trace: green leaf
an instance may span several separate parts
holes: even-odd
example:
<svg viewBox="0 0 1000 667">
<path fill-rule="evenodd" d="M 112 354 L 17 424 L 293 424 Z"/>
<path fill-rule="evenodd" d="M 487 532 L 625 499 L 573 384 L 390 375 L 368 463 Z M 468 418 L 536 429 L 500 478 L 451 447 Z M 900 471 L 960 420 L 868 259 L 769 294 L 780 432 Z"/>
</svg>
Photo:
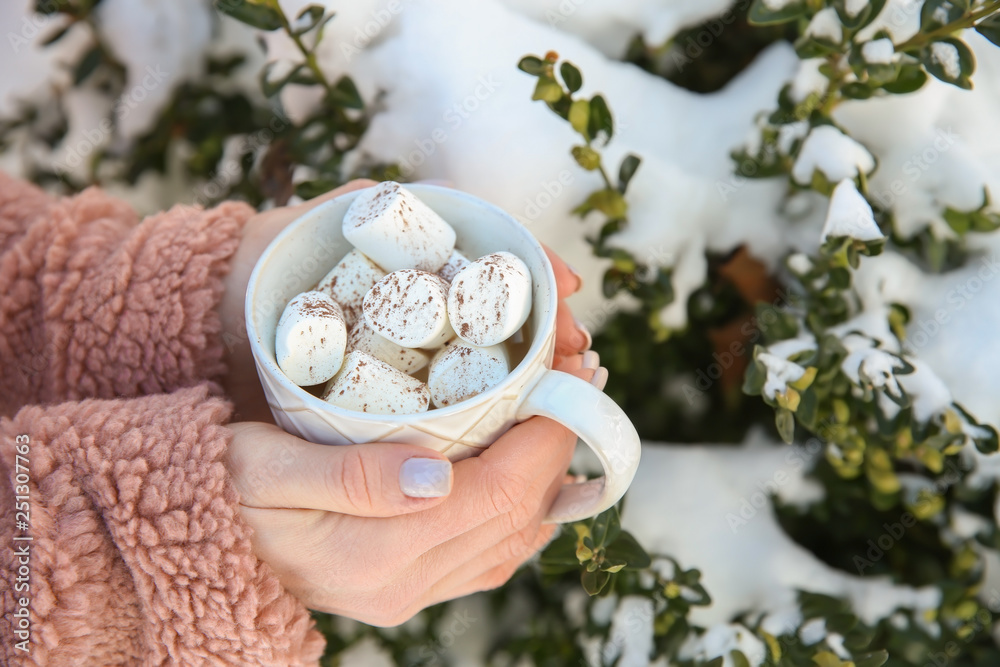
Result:
<svg viewBox="0 0 1000 667">
<path fill-rule="evenodd" d="M 618 187 L 619 192 L 625 193 L 628 185 L 641 163 L 641 159 L 633 154 L 628 154 L 623 160 L 619 168 Z"/>
<path fill-rule="evenodd" d="M 896 80 L 901 70 L 900 66 L 896 64 L 879 64 L 867 64 L 866 69 L 869 86 L 879 87 Z"/>
<path fill-rule="evenodd" d="M 304 200 L 308 200 L 325 193 L 337 187 L 339 183 L 329 180 L 323 179 L 313 180 L 300 182 L 295 187 L 295 193 Z"/>
<path fill-rule="evenodd" d="M 889 657 L 888 652 L 884 650 L 874 652 L 855 657 L 854 662 L 857 667 L 880 667 L 887 662 Z"/>
<path fill-rule="evenodd" d="M 766 373 L 761 363 L 754 360 L 748 365 L 742 389 L 743 392 L 748 395 L 760 395 L 766 382 Z M 758 346 L 756 349 L 763 349 Z"/>
<path fill-rule="evenodd" d="M 353 81 L 350 77 L 345 75 L 340 78 L 327 97 L 328 101 L 332 104 L 352 109 L 363 109 L 364 103 Z"/>
<path fill-rule="evenodd" d="M 322 5 L 309 5 L 302 9 L 297 16 L 296 23 L 304 23 L 290 31 L 292 35 L 299 36 L 304 35 L 312 30 L 323 21 L 325 14 L 325 9 Z M 326 18 L 327 21 L 333 18 L 332 15 Z"/>
<path fill-rule="evenodd" d="M 572 155 L 580 166 L 589 171 L 598 169 L 601 163 L 601 155 L 589 146 L 583 145 L 573 146 L 571 150 Z"/>
<path fill-rule="evenodd" d="M 744 654 L 738 650 L 734 649 L 730 651 L 730 657 L 732 661 L 733 667 L 751 667 L 750 663 Z"/>
<path fill-rule="evenodd" d="M 871 97 L 874 91 L 867 84 L 860 82 L 849 82 L 851 83 L 844 84 L 841 90 L 844 97 L 850 99 L 867 99 Z"/>
<path fill-rule="evenodd" d="M 794 45 L 796 52 L 800 59 L 816 58 L 835 53 L 839 51 L 838 45 L 828 40 L 814 37 L 810 35 L 804 35 L 796 41 Z"/>
<path fill-rule="evenodd" d="M 542 76 L 546 74 L 549 66 L 547 62 L 535 56 L 525 56 L 518 63 L 518 69 L 533 76 Z"/>
<path fill-rule="evenodd" d="M 76 25 L 76 21 L 71 21 L 61 28 L 57 30 L 52 34 L 44 39 L 40 44 L 45 47 L 55 43 L 64 37 L 70 29 Z"/>
<path fill-rule="evenodd" d="M 629 568 L 640 569 L 648 567 L 651 563 L 651 557 L 632 535 L 626 531 L 622 531 L 614 542 L 607 546 L 605 552 L 607 557 L 619 560 L 623 560 L 627 562 Z"/>
<path fill-rule="evenodd" d="M 253 27 L 266 31 L 272 31 L 282 27 L 281 14 L 273 7 L 248 0 L 215 0 L 215 6 L 218 11 Z"/>
<path fill-rule="evenodd" d="M 609 141 L 612 138 L 614 129 L 613 120 L 610 110 L 604 98 L 600 95 L 595 95 L 590 102 L 590 119 L 589 128 L 590 136 L 597 138 L 602 132 L 606 135 L 605 142 Z"/>
<path fill-rule="evenodd" d="M 576 93 L 582 86 L 583 81 L 580 71 L 570 62 L 566 61 L 561 64 L 560 69 L 560 73 L 570 93 Z"/>
<path fill-rule="evenodd" d="M 932 75 L 940 80 L 964 89 L 972 89 L 972 84 L 970 77 L 975 68 L 975 59 L 969 47 L 961 40 L 954 38 L 948 38 L 933 43 L 920 51 L 920 59 L 925 69 Z M 940 60 L 936 54 L 940 54 L 945 61 Z M 958 71 L 954 71 L 957 65 Z"/>
<path fill-rule="evenodd" d="M 606 587 L 611 577 L 610 573 L 598 570 L 596 571 L 586 571 L 581 574 L 581 582 L 585 591 L 591 596 L 596 596 Z"/>
<path fill-rule="evenodd" d="M 920 29 L 922 33 L 927 33 L 959 20 L 963 17 L 968 7 L 968 2 L 963 3 L 953 0 L 924 0 L 920 15 Z"/>
<path fill-rule="evenodd" d="M 895 80 L 882 86 L 885 91 L 895 94 L 904 94 L 913 92 L 921 88 L 927 80 L 927 75 L 920 66 L 913 64 L 904 64 Z"/>
<path fill-rule="evenodd" d="M 992 15 L 981 21 L 975 27 L 974 29 L 995 45 L 1000 46 L 1000 13 Z"/>
<path fill-rule="evenodd" d="M 577 544 L 577 535 L 567 527 L 561 529 L 557 538 L 551 542 L 540 555 L 540 565 L 550 571 L 576 571 L 580 564 L 576 554 Z"/>
<path fill-rule="evenodd" d="M 563 97 L 563 90 L 559 83 L 553 78 L 546 75 L 539 78 L 532 96 L 532 100 L 539 100 L 551 103 L 558 101 Z"/>
<path fill-rule="evenodd" d="M 748 15 L 748 22 L 755 25 L 767 25 L 785 23 L 793 20 L 805 14 L 806 10 L 806 5 L 798 0 L 794 0 L 779 9 L 771 9 L 769 6 L 769 0 L 755 0 L 750 8 Z"/>
<path fill-rule="evenodd" d="M 961 236 L 967 233 L 971 228 L 971 218 L 970 214 L 956 210 L 948 206 L 943 213 L 943 217 L 946 222 L 955 232 Z"/>
<path fill-rule="evenodd" d="M 96 69 L 103 59 L 103 53 L 100 46 L 94 46 L 83 56 L 74 69 L 73 74 L 73 81 L 74 85 L 79 85 L 89 77 Z"/>
<path fill-rule="evenodd" d="M 835 654 L 829 651 L 822 651 L 817 653 L 813 657 L 813 662 L 818 667 L 844 667 L 845 663 L 840 660 Z"/>
<path fill-rule="evenodd" d="M 568 119 L 573 129 L 582 135 L 589 141 L 591 137 L 588 132 L 590 109 L 589 101 L 583 100 L 574 100 L 570 106 L 568 114 Z"/>
<path fill-rule="evenodd" d="M 791 411 L 784 408 L 778 408 L 775 413 L 775 423 L 780 436 L 785 443 L 791 444 L 794 437 L 794 416 Z"/>
<path fill-rule="evenodd" d="M 621 194 L 617 190 L 603 189 L 592 193 L 584 203 L 574 209 L 574 213 L 583 215 L 592 210 L 599 210 L 610 218 L 616 219 L 625 217 L 627 212 L 627 205 Z"/>
<path fill-rule="evenodd" d="M 833 5 L 838 14 L 838 17 L 845 28 L 852 30 L 859 29 L 872 21 L 881 12 L 886 0 L 877 0 L 873 2 L 868 2 L 853 16 L 847 11 L 846 0 L 833 0 Z"/>
<path fill-rule="evenodd" d="M 613 574 L 617 573 L 626 567 L 627 563 L 623 561 L 608 559 L 606 557 L 605 561 L 601 567 L 601 570 Z"/>
<path fill-rule="evenodd" d="M 263 68 L 259 76 L 259 80 L 262 91 L 267 97 L 271 97 L 279 93 L 285 86 L 289 84 L 314 85 L 319 83 L 312 71 L 308 70 L 304 64 L 298 64 L 283 77 L 277 80 L 272 80 L 270 77 L 271 72 L 277 63 L 272 61 Z"/>
<path fill-rule="evenodd" d="M 612 542 L 617 538 L 621 531 L 620 519 L 617 508 L 613 507 L 600 514 L 593 520 L 593 524 L 591 529 L 595 545 L 599 548 L 607 544 Z"/>
</svg>

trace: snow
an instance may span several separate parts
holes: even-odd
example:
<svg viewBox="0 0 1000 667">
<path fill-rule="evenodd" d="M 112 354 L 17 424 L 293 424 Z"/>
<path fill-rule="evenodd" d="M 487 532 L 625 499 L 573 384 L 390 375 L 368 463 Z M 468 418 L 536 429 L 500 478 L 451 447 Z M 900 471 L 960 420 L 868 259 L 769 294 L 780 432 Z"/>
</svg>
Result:
<svg viewBox="0 0 1000 667">
<path fill-rule="evenodd" d="M 797 274 L 803 275 L 809 272 L 813 267 L 812 262 L 806 254 L 802 253 L 794 253 L 787 258 L 788 267 Z"/>
<path fill-rule="evenodd" d="M 824 174 L 828 181 L 835 182 L 856 177 L 860 172 L 867 173 L 875 169 L 875 161 L 872 155 L 861 143 L 846 135 L 837 128 L 829 125 L 822 125 L 813 128 L 801 147 L 800 152 L 793 166 L 792 175 L 795 181 L 801 184 L 811 184 L 814 171 L 818 170 Z"/>
<path fill-rule="evenodd" d="M 805 646 L 809 646 L 817 643 L 825 638 L 827 634 L 826 623 L 825 619 L 821 618 L 816 618 L 810 620 L 803 624 L 799 630 L 799 636 Z"/>
<path fill-rule="evenodd" d="M 952 44 L 945 42 L 933 42 L 930 47 L 932 59 L 941 65 L 946 75 L 951 79 L 958 79 L 961 75 L 961 69 L 960 56 L 956 47 Z"/>
<path fill-rule="evenodd" d="M 845 11 L 852 18 L 857 16 L 868 4 L 867 0 L 846 0 L 845 5 Z"/>
<path fill-rule="evenodd" d="M 581 37 L 604 53 L 612 57 L 620 57 L 635 34 L 640 32 L 647 44 L 658 46 L 683 29 L 716 17 L 729 9 L 733 4 L 733 0 L 504 0 L 505 5 L 541 23 Z"/>
<path fill-rule="evenodd" d="M 687 660 L 709 661 L 723 655 L 722 667 L 735 667 L 729 652 L 740 649 L 753 667 L 762 664 L 766 656 L 765 644 L 742 625 L 734 623 L 711 626 L 702 636 L 695 638 L 691 636 L 679 651 L 678 657 Z"/>
<path fill-rule="evenodd" d="M 777 142 L 778 148 L 782 153 L 786 154 L 790 153 L 794 142 L 807 136 L 810 127 L 808 121 L 799 121 L 782 125 L 779 129 Z"/>
<path fill-rule="evenodd" d="M 821 241 L 836 237 L 849 237 L 862 241 L 871 241 L 883 238 L 883 234 L 875 221 L 871 206 L 858 191 L 853 180 L 845 179 L 836 186 L 832 194 L 826 219 L 821 235 Z"/>
<path fill-rule="evenodd" d="M 911 317 L 906 344 L 907 356 L 916 369 L 913 374 L 896 376 L 901 385 L 914 400 L 915 417 L 925 419 L 954 400 L 960 403 L 981 421 L 1000 426 L 1000 407 L 994 397 L 1000 394 L 1000 349 L 992 345 L 984 345 L 982 341 L 991 340 L 1000 326 L 1000 309 L 987 305 L 1000 303 L 1000 267 L 997 255 L 993 253 L 973 258 L 966 267 L 949 273 L 936 275 L 923 273 L 907 259 L 894 252 L 887 252 L 877 257 L 864 258 L 854 280 L 867 313 L 875 313 L 886 304 L 895 302 L 911 308 Z M 888 339 L 888 331 L 872 334 L 873 328 L 864 324 L 864 330 L 880 340 Z"/>
<path fill-rule="evenodd" d="M 782 359 L 787 359 L 801 352 L 815 350 L 817 346 L 815 339 L 811 334 L 805 334 L 800 337 L 788 339 L 773 344 L 768 347 L 768 353 Z"/>
<path fill-rule="evenodd" d="M 784 394 L 787 390 L 787 384 L 801 379 L 805 373 L 805 369 L 801 366 L 773 354 L 763 352 L 757 355 L 757 360 L 765 366 L 766 372 L 766 381 L 762 394 L 773 399 L 779 394 Z"/>
<path fill-rule="evenodd" d="M 862 47 L 862 55 L 866 62 L 870 64 L 891 64 L 893 60 L 895 52 L 895 47 L 891 40 L 887 38 L 882 38 L 864 43 Z"/>
<path fill-rule="evenodd" d="M 888 0 L 879 15 L 867 26 L 858 32 L 856 38 L 858 42 L 871 40 L 876 34 L 883 31 L 888 32 L 892 40 L 896 44 L 902 43 L 916 34 L 920 28 L 920 11 L 924 0 Z"/>
<path fill-rule="evenodd" d="M 126 92 L 142 98 L 133 111 L 119 121 L 119 132 L 126 138 L 134 138 L 150 129 L 159 111 L 170 98 L 175 88 L 183 81 L 198 76 L 202 70 L 202 56 L 210 41 L 212 7 L 201 0 L 175 0 L 171 2 L 136 2 L 132 0 L 105 0 L 96 6 L 96 16 L 100 26 L 102 38 L 112 52 L 126 67 Z"/>
<path fill-rule="evenodd" d="M 819 71 L 819 67 L 826 61 L 821 58 L 815 58 L 800 61 L 797 73 L 791 82 L 790 95 L 793 101 L 801 104 L 809 95 L 814 93 L 821 94 L 825 91 L 829 83 L 829 79 Z"/>
<path fill-rule="evenodd" d="M 357 642 L 338 654 L 339 663 L 345 667 L 393 667 L 394 662 L 391 654 L 371 637 L 367 637 Z"/>
<path fill-rule="evenodd" d="M 902 367 L 903 363 L 899 358 L 880 349 L 872 347 L 853 351 L 847 355 L 841 363 L 841 368 L 851 381 L 857 384 L 869 386 L 876 389 L 883 389 L 891 395 L 898 397 L 902 395 L 895 370 Z"/>
<path fill-rule="evenodd" d="M 650 598 L 639 596 L 624 596 L 614 613 L 608 639 L 602 650 L 603 664 L 613 664 L 623 667 L 646 667 L 654 651 L 654 634 L 653 623 L 654 617 L 653 602 Z"/>
<path fill-rule="evenodd" d="M 911 398 L 914 418 L 919 421 L 926 421 L 950 407 L 953 400 L 952 394 L 948 387 L 929 365 L 918 359 L 910 359 L 910 363 L 915 368 L 913 373 L 897 376 L 898 382 Z"/>
<path fill-rule="evenodd" d="M 886 617 L 899 607 L 927 610 L 939 604 L 940 592 L 932 587 L 918 588 L 896 585 L 884 577 L 856 577 L 829 567 L 793 541 L 778 525 L 766 496 L 773 491 L 785 501 L 815 502 L 817 489 L 803 474 L 824 454 L 818 440 L 810 447 L 789 448 L 771 444 L 760 436 L 752 436 L 744 446 L 715 445 L 702 447 L 663 444 L 643 446 L 643 463 L 630 490 L 622 522 L 650 552 L 671 553 L 684 567 L 696 565 L 702 571 L 702 584 L 714 594 L 712 606 L 692 608 L 690 620 L 704 628 L 726 623 L 749 609 L 787 619 L 795 616 L 797 589 L 848 598 L 859 617 L 869 624 Z"/>
<path fill-rule="evenodd" d="M 838 44 L 843 40 L 843 29 L 836 11 L 833 7 L 828 7 L 816 13 L 806 29 L 805 35 L 813 38 Z"/>
</svg>

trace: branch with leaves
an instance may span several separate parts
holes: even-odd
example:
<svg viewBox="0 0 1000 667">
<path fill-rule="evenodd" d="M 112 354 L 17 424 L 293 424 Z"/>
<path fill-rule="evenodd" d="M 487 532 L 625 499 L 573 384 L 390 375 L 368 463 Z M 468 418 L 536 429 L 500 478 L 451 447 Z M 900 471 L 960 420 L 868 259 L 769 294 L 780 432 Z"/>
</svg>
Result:
<svg viewBox="0 0 1000 667">
<path fill-rule="evenodd" d="M 604 295 L 609 299 L 623 292 L 635 297 L 658 339 L 665 339 L 670 333 L 659 320 L 659 312 L 674 299 L 671 281 L 671 267 L 653 267 L 637 259 L 632 253 L 611 244 L 612 237 L 628 223 L 628 206 L 625 198 L 628 185 L 640 166 L 641 158 L 629 153 L 619 165 L 616 182 L 611 179 L 599 149 L 607 144 L 614 136 L 614 120 L 608 104 L 602 95 L 596 94 L 589 98 L 575 97 L 583 85 L 583 77 L 577 67 L 568 61 L 559 62 L 558 54 L 549 51 L 543 59 L 532 55 L 524 56 L 517 65 L 520 70 L 538 79 L 531 99 L 544 102 L 552 112 L 569 123 L 584 142 L 572 147 L 571 152 L 579 167 L 600 174 L 604 186 L 592 193 L 572 211 L 583 218 L 596 211 L 606 216 L 597 236 L 587 238 L 596 256 L 611 260 L 611 267 L 605 273 L 602 285 Z"/>
</svg>

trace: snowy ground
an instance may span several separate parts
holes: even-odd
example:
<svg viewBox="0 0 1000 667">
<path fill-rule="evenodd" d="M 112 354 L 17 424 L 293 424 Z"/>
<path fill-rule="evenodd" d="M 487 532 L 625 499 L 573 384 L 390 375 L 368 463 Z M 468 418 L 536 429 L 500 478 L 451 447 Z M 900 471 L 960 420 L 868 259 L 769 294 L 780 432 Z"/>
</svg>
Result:
<svg viewBox="0 0 1000 667">
<path fill-rule="evenodd" d="M 609 316 L 599 292 L 601 267 L 582 238 L 590 227 L 569 213 L 598 183 L 568 155 L 575 138 L 568 126 L 530 98 L 534 80 L 514 68 L 521 56 L 554 50 L 580 67 L 584 77 L 583 94 L 601 90 L 614 112 L 618 132 L 606 151 L 611 165 L 632 151 L 644 159 L 629 191 L 631 226 L 615 240 L 649 264 L 673 266 L 677 300 L 661 314 L 665 324 L 683 327 L 685 299 L 705 279 L 705 250 L 727 251 L 740 244 L 772 266 L 793 250 L 816 250 L 827 214 L 827 200 L 805 195 L 787 203 L 782 181 L 749 181 L 733 174 L 729 153 L 752 136 L 755 113 L 773 107 L 779 89 L 791 78 L 805 91 L 815 79 L 815 64 L 800 63 L 789 47 L 772 46 L 722 92 L 698 96 L 614 59 L 637 30 L 655 43 L 728 7 L 727 0 L 477 0 L 367 0 L 327 3 L 337 13 L 322 49 L 322 65 L 331 77 L 348 72 L 378 113 L 354 160 L 398 162 L 415 178 L 445 179 L 512 212 L 584 274 L 586 289 L 573 303 L 581 320 L 597 329 Z M 772 615 L 775 624 L 794 622 L 794 587 L 848 596 L 868 620 L 887 615 L 895 603 L 918 607 L 934 605 L 935 595 L 836 573 L 793 543 L 781 531 L 767 506 L 753 502 L 762 486 L 774 485 L 781 497 L 804 502 L 819 492 L 801 478 L 810 454 L 790 464 L 789 450 L 756 440 L 744 447 L 648 447 L 629 502 L 626 524 L 645 545 L 701 568 L 716 603 L 693 618 L 716 629 L 691 654 L 707 654 L 736 639 L 728 622 L 735 613 L 751 609 Z M 912 98 L 844 104 L 835 117 L 862 144 L 853 161 L 867 171 L 877 163 L 870 189 L 896 212 L 900 232 L 910 235 L 929 223 L 943 230 L 940 214 L 945 206 L 967 209 L 979 206 L 983 185 L 1000 194 L 1000 134 L 994 130 L 1000 102 L 1000 51 L 970 35 L 979 65 L 971 93 L 933 81 Z M 989 342 L 1000 325 L 999 236 L 972 239 L 983 256 L 957 272 L 930 277 L 893 252 L 864 261 L 858 280 L 867 308 L 874 312 L 895 300 L 912 308 L 911 347 L 959 401 L 981 419 L 1000 426 L 1000 346 Z M 253 33 L 224 18 L 220 38 L 212 38 L 209 4 L 200 0 L 104 0 L 100 18 L 115 53 L 128 64 L 129 91 L 139 92 L 118 137 L 102 136 L 97 129 L 110 104 L 87 86 L 68 96 L 72 120 L 67 141 L 49 158 L 65 162 L 68 149 L 90 139 L 125 142 L 147 128 L 176 83 L 199 75 L 205 50 L 254 49 Z M 38 35 L 50 29 L 20 1 L 0 4 L 0 32 L 7 35 L 16 65 L 0 72 L 0 115 L 10 112 L 13 99 L 45 100 L 51 89 L 69 84 L 62 62 L 75 62 L 86 45 L 74 29 L 56 49 L 40 50 Z M 167 180 L 146 183 L 128 196 L 148 210 L 191 195 L 192 187 Z M 890 0 L 881 22 L 899 42 L 913 32 L 916 2 Z M 317 100 L 310 90 L 288 89 L 283 100 L 292 118 L 303 116 Z M 265 34 L 269 58 L 294 57 L 286 36 Z M 18 155 L 0 156 L 0 167 L 17 171 Z M 281 3 L 290 15 L 309 2 L 288 0 Z M 733 525 L 745 501 L 754 513 Z M 255 88 L 252 75 L 233 84 Z M 151 70 L 161 79 L 147 87 Z"/>
</svg>

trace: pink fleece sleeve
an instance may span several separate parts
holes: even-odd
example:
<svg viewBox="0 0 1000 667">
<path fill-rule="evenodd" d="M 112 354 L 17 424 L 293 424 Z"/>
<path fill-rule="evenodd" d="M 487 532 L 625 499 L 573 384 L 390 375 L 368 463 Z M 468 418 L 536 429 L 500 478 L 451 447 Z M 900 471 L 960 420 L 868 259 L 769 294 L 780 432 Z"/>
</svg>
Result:
<svg viewBox="0 0 1000 667">
<path fill-rule="evenodd" d="M 0 419 L 0 574 L 3 615 L 0 619 L 0 664 L 51 665 L 315 665 L 323 651 L 323 638 L 313 627 L 307 610 L 282 588 L 273 573 L 252 553 L 248 529 L 237 514 L 237 499 L 222 462 L 229 432 L 220 425 L 229 417 L 229 406 L 203 385 L 168 394 L 124 400 L 90 400 L 47 407 L 25 407 L 12 419 Z M 13 507 L 17 490 L 16 437 L 28 436 L 28 451 L 21 463 L 27 467 L 30 529 L 17 530 Z M 30 600 L 31 637 L 29 654 L 17 650 L 16 619 L 20 596 Z M 19 549 L 29 548 L 29 589 L 17 590 Z M 32 541 L 14 541 L 14 536 L 32 536 Z"/>
<path fill-rule="evenodd" d="M 0 173 L 0 342 L 0 415 L 10 415 L 23 405 L 90 398 L 114 398 L 168 392 L 207 380 L 218 380 L 224 371 L 219 317 L 215 313 L 229 259 L 238 246 L 241 229 L 254 210 L 242 203 L 226 203 L 208 211 L 183 205 L 140 221 L 131 208 L 94 187 L 72 198 L 52 198 L 33 186 Z"/>
</svg>

